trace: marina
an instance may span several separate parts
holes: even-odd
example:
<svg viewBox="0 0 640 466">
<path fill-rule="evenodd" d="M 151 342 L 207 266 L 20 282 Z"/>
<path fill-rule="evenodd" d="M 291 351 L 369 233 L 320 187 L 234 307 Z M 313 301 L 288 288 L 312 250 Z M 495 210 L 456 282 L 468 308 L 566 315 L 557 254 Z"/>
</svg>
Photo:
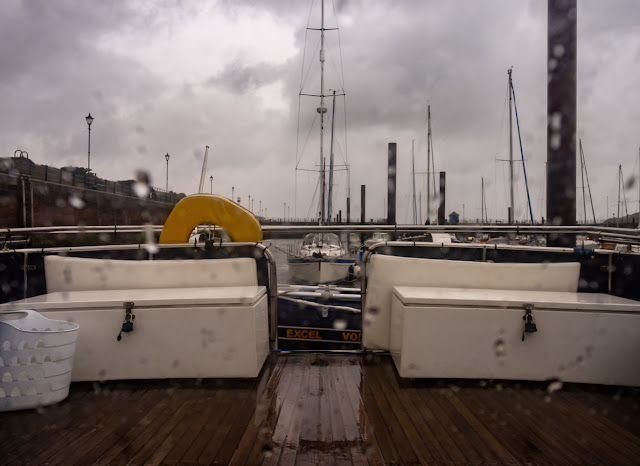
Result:
<svg viewBox="0 0 640 466">
<path fill-rule="evenodd" d="M 519 63 L 529 58 L 524 45 L 486 67 L 507 69 L 508 160 L 499 159 L 500 140 L 493 160 L 494 178 L 488 182 L 487 137 L 488 104 L 498 99 L 478 62 L 465 57 L 469 43 L 447 59 L 422 51 L 435 37 L 419 42 L 419 49 L 390 52 L 394 37 L 375 38 L 349 59 L 370 72 L 355 88 L 356 171 L 348 155 L 346 98 L 340 29 L 370 19 L 349 2 L 312 2 L 305 30 L 294 29 L 266 6 L 216 6 L 173 11 L 186 24 L 199 14 L 202 47 L 180 57 L 185 77 L 163 74 L 181 96 L 181 108 L 190 110 L 163 129 L 150 117 L 174 98 L 134 101 L 125 113 L 109 96 L 110 114 L 94 112 L 96 125 L 147 109 L 144 118 L 114 132 L 145 161 L 147 140 L 181 149 L 162 151 L 164 189 L 151 185 L 151 169 L 136 169 L 133 179 L 112 181 L 92 171 L 92 114 L 87 115 L 87 167 L 37 165 L 21 148 L 0 163 L 0 464 L 246 464 L 381 464 L 638 464 L 640 441 L 640 220 L 629 214 L 626 196 L 637 180 L 625 178 L 617 163 L 617 217 L 598 221 L 581 138 L 603 106 L 578 118 L 577 3 L 573 0 L 549 0 L 546 11 L 511 11 L 531 20 L 537 35 L 546 19 L 547 68 L 539 76 Z M 145 60 L 170 29 L 171 44 L 192 43 L 173 22 L 157 24 L 157 39 L 122 42 L 98 34 L 101 48 L 131 47 L 129 63 L 156 70 L 153 60 L 136 61 L 133 43 L 149 43 Z M 393 15 L 372 8 L 374 23 L 421 17 L 416 27 L 445 37 L 449 30 L 428 27 L 430 7 L 415 4 L 415 12 L 396 5 Z M 189 75 L 220 29 L 235 61 L 205 53 L 222 68 Z M 484 25 L 483 12 L 470 5 L 466 36 L 491 55 L 482 35 L 507 23 Z M 302 61 L 297 107 L 284 89 L 294 81 L 277 77 L 299 57 Z M 180 194 L 170 182 L 170 159 L 175 177 L 186 180 L 203 160 L 196 193 Z M 234 41 L 263 32 L 256 63 Z M 497 162 L 508 162 L 508 203 L 499 202 Z M 577 150 L 579 140 L 584 225 L 578 225 Z M 480 221 L 465 212 L 464 197 L 478 190 Z M 471 83 L 453 62 L 473 66 L 475 103 L 465 94 Z M 233 34 L 221 24 L 232 16 L 254 33 Z M 508 59 L 518 58 L 518 103 Z M 420 129 L 427 143 L 407 137 L 426 110 Z M 546 210 L 533 205 L 543 178 Z M 412 73 L 422 84 L 411 84 L 408 71 L 418 61 L 429 65 Z M 295 127 L 295 168 L 283 162 L 279 154 L 293 153 Z M 489 215 L 485 190 L 493 183 L 493 213 Z M 544 167 L 539 157 L 545 124 L 547 146 Z M 193 111 L 192 95 L 198 95 L 198 109 L 215 107 L 215 112 Z M 586 182 L 594 224 L 587 224 Z M 361 183 L 359 200 L 351 197 L 351 184 Z M 388 74 L 394 102 L 381 85 Z M 513 160 L 515 128 L 521 155 Z M 596 179 L 593 192 L 604 198 L 602 183 Z M 223 132 L 209 147 L 212 127 Z M 411 164 L 406 164 L 406 141 L 411 140 Z M 364 66 L 386 52 L 386 62 Z M 190 143 L 178 143 L 180 133 L 190 134 Z M 149 79 L 150 92 L 164 87 Z M 93 92 L 94 103 L 103 99 L 102 91 Z M 547 86 L 546 113 L 541 97 Z"/>
</svg>

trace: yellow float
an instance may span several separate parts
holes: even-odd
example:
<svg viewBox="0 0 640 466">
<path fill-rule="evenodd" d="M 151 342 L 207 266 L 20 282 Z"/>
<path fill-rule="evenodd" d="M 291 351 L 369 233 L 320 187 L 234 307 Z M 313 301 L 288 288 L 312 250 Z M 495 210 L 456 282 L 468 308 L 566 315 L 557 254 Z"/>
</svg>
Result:
<svg viewBox="0 0 640 466">
<path fill-rule="evenodd" d="M 189 237 L 196 226 L 207 223 L 214 224 L 226 230 L 233 242 L 257 242 L 262 240 L 262 230 L 259 222 L 252 213 L 238 204 L 222 196 L 211 194 L 195 194 L 184 198 L 176 204 L 165 223 L 158 242 L 164 244 L 179 244 L 189 242 Z"/>
</svg>

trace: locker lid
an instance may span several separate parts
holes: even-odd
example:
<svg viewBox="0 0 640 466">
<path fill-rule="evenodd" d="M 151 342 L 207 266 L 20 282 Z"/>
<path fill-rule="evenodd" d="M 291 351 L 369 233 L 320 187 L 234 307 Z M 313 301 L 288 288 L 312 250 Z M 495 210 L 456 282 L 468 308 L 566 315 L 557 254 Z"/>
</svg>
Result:
<svg viewBox="0 0 640 466">
<path fill-rule="evenodd" d="M 180 306 L 229 305 L 254 305 L 266 292 L 266 288 L 262 286 L 240 286 L 236 287 L 212 287 L 148 289 L 99 290 L 60 292 L 50 293 L 0 305 L 0 310 L 20 310 L 24 309 L 41 310 L 115 308 L 122 308 L 124 302 L 134 302 L 136 307 Z"/>
<path fill-rule="evenodd" d="M 628 299 L 600 293 L 588 293 L 543 291 L 455 288 L 440 288 L 399 286 L 394 288 L 394 295 L 405 305 L 436 305 L 452 307 L 457 306 L 465 306 L 501 308 L 524 308 L 524 304 L 533 304 L 535 309 L 556 309 L 581 311 L 626 312 L 640 313 L 640 302 Z"/>
</svg>

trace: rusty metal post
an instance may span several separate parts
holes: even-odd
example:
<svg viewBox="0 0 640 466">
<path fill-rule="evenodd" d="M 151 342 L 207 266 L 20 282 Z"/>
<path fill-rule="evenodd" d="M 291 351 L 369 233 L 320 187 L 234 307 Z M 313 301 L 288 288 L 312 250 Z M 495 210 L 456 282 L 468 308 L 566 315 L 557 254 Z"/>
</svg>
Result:
<svg viewBox="0 0 640 466">
<path fill-rule="evenodd" d="M 552 225 L 575 225 L 576 221 L 576 107 L 577 45 L 576 38 L 577 0 L 548 0 L 548 121 L 547 134 L 548 138 L 547 207 L 547 220 Z M 574 235 L 550 235 L 547 243 L 551 246 L 572 247 L 576 244 Z"/>
<path fill-rule="evenodd" d="M 445 225 L 445 206 L 446 184 L 446 173 L 442 170 L 439 175 L 439 185 L 440 195 L 437 219 L 439 225 Z"/>
<path fill-rule="evenodd" d="M 361 224 L 365 224 L 366 220 L 365 211 L 365 201 L 366 187 L 365 185 L 361 185 Z"/>
<path fill-rule="evenodd" d="M 396 224 L 396 161 L 397 143 L 388 143 L 388 185 L 387 208 L 387 224 L 392 225 Z"/>
</svg>

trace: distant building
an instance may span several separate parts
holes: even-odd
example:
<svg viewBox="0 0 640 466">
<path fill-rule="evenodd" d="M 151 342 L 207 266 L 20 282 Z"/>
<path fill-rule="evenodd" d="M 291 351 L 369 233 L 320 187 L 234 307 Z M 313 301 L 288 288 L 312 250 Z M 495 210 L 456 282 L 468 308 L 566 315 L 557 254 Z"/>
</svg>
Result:
<svg viewBox="0 0 640 466">
<path fill-rule="evenodd" d="M 449 223 L 453 225 L 458 224 L 459 224 L 459 214 L 455 211 L 449 214 Z"/>
</svg>

